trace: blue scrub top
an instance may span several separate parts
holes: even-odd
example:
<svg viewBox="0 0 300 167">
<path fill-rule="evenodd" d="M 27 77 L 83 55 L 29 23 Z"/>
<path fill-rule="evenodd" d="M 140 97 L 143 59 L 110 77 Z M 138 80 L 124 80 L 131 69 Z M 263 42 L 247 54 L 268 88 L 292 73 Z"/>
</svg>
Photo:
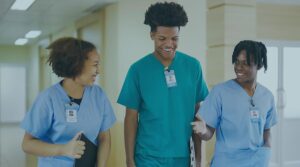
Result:
<svg viewBox="0 0 300 167">
<path fill-rule="evenodd" d="M 277 123 L 277 117 L 275 104 L 273 94 L 266 88 L 257 82 L 257 84 L 255 92 L 252 98 L 255 108 L 251 104 L 251 98 L 239 84 L 233 80 L 229 80 L 214 87 L 204 102 L 199 111 L 201 116 L 206 122 L 206 124 L 216 129 L 216 141 L 214 157 L 212 163 L 212 167 L 218 167 L 223 165 L 221 164 L 226 164 L 231 167 L 243 167 L 241 166 L 250 167 L 254 166 L 265 167 L 268 161 L 270 154 L 270 149 L 262 147 L 264 143 L 263 138 L 263 133 L 265 129 L 269 129 Z"/>
<path fill-rule="evenodd" d="M 174 70 L 177 86 L 168 88 L 165 77 L 165 68 L 157 58 L 152 53 L 139 60 L 130 67 L 117 102 L 131 109 L 137 110 L 139 114 L 139 118 L 136 139 L 135 154 L 148 155 L 159 157 L 189 157 L 189 139 L 192 133 L 192 129 L 190 124 L 193 120 L 195 113 L 195 104 L 205 99 L 209 91 L 203 78 L 201 67 L 199 61 L 192 57 L 180 52 L 176 52 L 175 56 L 169 68 L 170 71 Z"/>
<path fill-rule="evenodd" d="M 116 120 L 111 104 L 103 91 L 99 86 L 94 85 L 85 87 L 83 97 L 77 113 L 77 122 L 66 122 L 66 111 L 65 104 L 71 103 L 67 94 L 59 83 L 57 83 L 39 94 L 29 112 L 27 112 L 25 117 L 21 124 L 21 126 L 26 132 L 39 139 L 45 142 L 56 144 L 67 144 L 78 132 L 82 131 L 90 141 L 97 145 L 99 144 L 97 138 L 100 133 L 108 130 L 113 125 Z M 58 166 L 63 167 L 72 167 L 75 159 L 63 156 L 55 156 L 53 157 L 39 157 L 38 167 Z"/>
</svg>

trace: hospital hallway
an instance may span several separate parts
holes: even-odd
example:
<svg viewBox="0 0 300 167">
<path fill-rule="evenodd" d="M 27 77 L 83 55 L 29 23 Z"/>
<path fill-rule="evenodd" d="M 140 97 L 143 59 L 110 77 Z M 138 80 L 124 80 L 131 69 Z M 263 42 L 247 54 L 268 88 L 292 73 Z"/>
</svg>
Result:
<svg viewBox="0 0 300 167">
<path fill-rule="evenodd" d="M 116 122 L 111 129 L 111 151 L 108 162 L 108 167 L 126 167 L 126 161 L 124 141 L 124 129 L 125 107 L 116 103 L 128 71 L 132 64 L 146 55 L 153 52 L 153 40 L 151 39 L 149 26 L 144 24 L 145 11 L 152 4 L 158 2 L 164 2 L 164 0 L 0 0 L 0 167 L 37 167 L 37 157 L 24 153 L 21 147 L 23 137 L 25 132 L 20 128 L 20 124 L 26 114 L 30 109 L 36 98 L 43 90 L 63 80 L 54 74 L 51 67 L 47 61 L 49 57 L 48 45 L 56 40 L 65 37 L 72 37 L 88 41 L 94 44 L 100 56 L 99 74 L 94 83 L 102 88 L 110 101 L 116 117 Z M 300 123 L 299 87 L 300 83 L 299 71 L 298 67 L 300 62 L 300 0 L 166 0 L 182 4 L 188 16 L 188 24 L 180 29 L 180 40 L 177 50 L 190 55 L 201 63 L 202 72 L 209 91 L 217 84 L 235 77 L 234 68 L 232 62 L 232 55 L 234 47 L 239 41 L 247 39 L 261 41 L 267 46 L 268 71 L 260 70 L 257 77 L 257 81 L 269 89 L 274 96 L 279 121 L 272 129 L 272 154 L 269 167 L 300 167 L 300 135 L 299 131 Z M 203 142 L 202 158 L 202 167 L 209 167 L 214 152 L 215 138 L 207 142 Z"/>
</svg>

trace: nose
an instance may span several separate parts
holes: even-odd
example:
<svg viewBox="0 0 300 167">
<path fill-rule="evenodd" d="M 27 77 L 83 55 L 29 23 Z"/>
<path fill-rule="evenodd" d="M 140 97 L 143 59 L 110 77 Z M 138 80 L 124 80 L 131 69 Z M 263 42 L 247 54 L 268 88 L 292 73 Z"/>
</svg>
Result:
<svg viewBox="0 0 300 167">
<path fill-rule="evenodd" d="M 170 47 L 170 49 L 173 45 L 173 41 L 170 39 L 168 40 L 166 40 L 165 46 Z"/>
<path fill-rule="evenodd" d="M 242 64 L 237 62 L 234 64 L 235 69 L 239 70 L 242 69 Z"/>
</svg>

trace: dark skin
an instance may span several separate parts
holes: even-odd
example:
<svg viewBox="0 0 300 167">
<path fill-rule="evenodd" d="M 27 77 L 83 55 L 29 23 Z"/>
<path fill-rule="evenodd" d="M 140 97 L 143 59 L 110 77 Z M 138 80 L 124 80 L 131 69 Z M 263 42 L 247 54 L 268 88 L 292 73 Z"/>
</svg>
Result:
<svg viewBox="0 0 300 167">
<path fill-rule="evenodd" d="M 247 64 L 247 58 L 246 53 L 243 49 L 238 56 L 236 61 L 234 64 L 234 70 L 236 74 L 236 78 L 234 79 L 246 92 L 249 96 L 253 96 L 254 93 L 256 88 L 257 82 L 256 83 L 257 76 L 257 72 L 260 68 L 254 63 L 252 55 L 250 58 L 250 64 Z M 212 137 L 215 131 L 215 129 L 207 125 L 206 124 L 204 120 L 199 116 L 197 114 L 198 121 L 192 123 L 193 127 L 195 133 L 199 135 L 202 140 L 210 140 Z M 271 134 L 270 129 L 265 129 L 263 135 L 264 143 L 263 147 L 271 147 Z"/>
</svg>

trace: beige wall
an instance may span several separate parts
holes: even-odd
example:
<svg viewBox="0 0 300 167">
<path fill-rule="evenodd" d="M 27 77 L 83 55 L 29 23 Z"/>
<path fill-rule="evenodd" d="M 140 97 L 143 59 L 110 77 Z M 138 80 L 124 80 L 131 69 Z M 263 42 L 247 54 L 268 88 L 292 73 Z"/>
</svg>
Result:
<svg viewBox="0 0 300 167">
<path fill-rule="evenodd" d="M 300 39 L 300 5 L 289 5 L 269 4 L 257 4 L 257 27 L 256 25 L 257 33 L 257 38 L 261 39 L 272 40 L 284 40 L 282 41 L 294 40 L 299 41 Z"/>
<path fill-rule="evenodd" d="M 0 63 L 7 63 L 22 64 L 26 64 L 28 59 L 29 47 L 25 46 L 21 46 L 5 45 L 1 45 L 0 48 Z"/>
<path fill-rule="evenodd" d="M 134 62 L 148 53 L 153 51 L 153 44 L 150 38 L 149 31 L 149 27 L 143 24 L 145 11 L 149 5 L 158 1 L 154 0 L 141 1 L 139 0 L 123 0 L 118 3 L 107 6 L 95 14 L 95 13 L 85 17 L 69 25 L 57 32 L 47 38 L 48 42 L 64 36 L 80 36 L 84 38 L 84 31 L 97 31 L 93 25 L 99 26 L 100 42 L 104 42 L 98 46 L 102 57 L 101 69 L 104 78 L 102 85 L 113 105 L 118 121 L 112 129 L 112 151 L 109 162 L 109 166 L 114 167 L 122 167 L 125 163 L 125 157 L 123 137 L 123 128 L 124 108 L 116 103 L 117 98 L 129 67 Z M 218 46 L 223 45 L 219 43 L 212 43 L 211 39 L 216 38 L 212 41 L 220 41 L 224 44 L 225 39 L 220 39 L 220 35 L 215 34 L 207 40 L 207 32 L 213 30 L 210 28 L 206 30 L 206 21 L 215 15 L 207 16 L 206 1 L 192 0 L 173 0 L 183 5 L 187 12 L 189 19 L 187 26 L 181 29 L 180 36 L 179 50 L 185 52 L 194 56 L 201 61 L 204 73 L 210 75 L 212 83 L 217 83 L 224 75 L 223 69 L 232 67 L 229 60 L 224 65 L 224 59 L 218 58 L 219 52 L 230 56 L 232 49 L 233 41 L 237 40 L 228 36 L 224 36 L 231 45 L 222 47 L 221 49 L 207 51 L 207 45 Z M 300 6 L 288 6 L 264 4 L 256 4 L 256 25 L 250 31 L 256 31 L 257 39 L 276 40 L 300 40 Z M 28 97 L 27 104 L 30 106 L 38 93 L 41 86 L 40 79 L 43 78 L 46 86 L 55 83 L 58 79 L 56 76 L 51 74 L 51 69 L 45 65 L 44 68 L 44 74 L 40 74 L 41 65 L 40 52 L 40 44 L 38 43 L 29 47 L 9 46 L 0 46 L 0 63 L 15 63 L 27 65 L 28 77 Z M 221 22 L 215 22 L 221 24 L 214 27 L 219 28 L 220 34 L 231 29 L 232 36 L 241 36 L 235 35 L 238 31 L 229 27 L 235 27 L 235 24 L 227 23 L 227 25 Z M 209 144 L 207 149 L 210 155 L 213 149 L 213 144 Z M 208 69 L 207 66 L 212 66 L 216 64 L 223 64 L 223 66 Z M 233 75 L 229 73 L 224 76 L 228 78 Z M 212 56 L 209 62 L 207 58 L 208 55 Z M 212 1 L 208 5 L 217 5 Z M 241 14 L 244 11 L 234 11 Z M 51 75 L 48 79 L 46 75 Z M 228 10 L 226 7 L 222 10 Z M 232 18 L 235 16 L 226 16 Z M 28 165 L 32 167 L 32 163 Z M 225 70 L 230 72 L 230 69 Z"/>
</svg>

